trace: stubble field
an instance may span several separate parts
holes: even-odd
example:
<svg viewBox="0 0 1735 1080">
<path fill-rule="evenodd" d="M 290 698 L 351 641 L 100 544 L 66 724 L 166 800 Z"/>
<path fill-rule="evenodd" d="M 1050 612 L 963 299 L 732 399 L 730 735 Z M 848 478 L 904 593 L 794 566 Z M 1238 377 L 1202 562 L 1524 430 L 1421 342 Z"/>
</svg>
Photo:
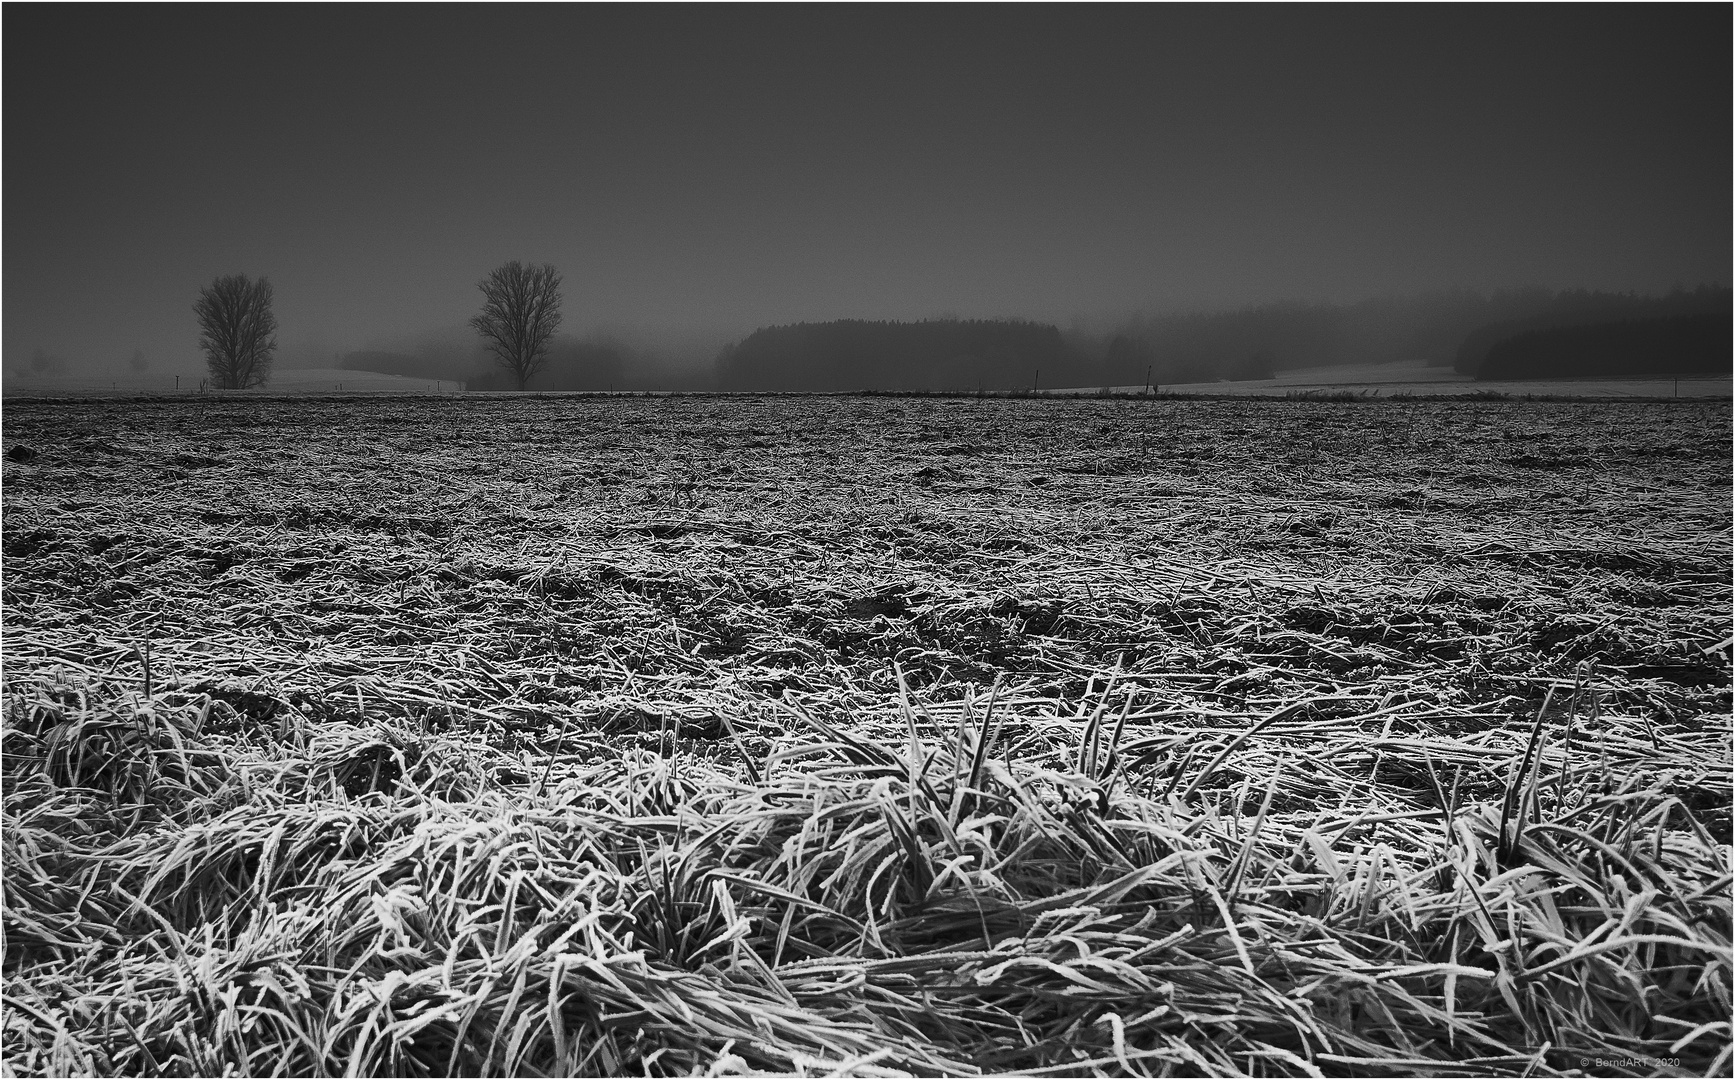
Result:
<svg viewBox="0 0 1735 1080">
<path fill-rule="evenodd" d="M 1726 403 L 683 398 L 9 401 L 4 432 L 5 1069 L 9 1075 L 716 1075 L 766 1072 L 873 1075 L 1709 1075 L 1730 1069 L 1730 406 Z"/>
</svg>

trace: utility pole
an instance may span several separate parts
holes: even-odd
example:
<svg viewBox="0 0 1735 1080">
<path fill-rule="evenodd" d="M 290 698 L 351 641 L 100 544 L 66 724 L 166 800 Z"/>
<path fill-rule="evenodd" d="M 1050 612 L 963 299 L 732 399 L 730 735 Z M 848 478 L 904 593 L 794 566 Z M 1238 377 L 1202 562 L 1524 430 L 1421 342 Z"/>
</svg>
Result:
<svg viewBox="0 0 1735 1080">
<path fill-rule="evenodd" d="M 1154 365 L 1148 365 L 1147 370 L 1147 377 L 1145 387 L 1146 394 L 1151 394 L 1151 379 L 1154 369 Z"/>
</svg>

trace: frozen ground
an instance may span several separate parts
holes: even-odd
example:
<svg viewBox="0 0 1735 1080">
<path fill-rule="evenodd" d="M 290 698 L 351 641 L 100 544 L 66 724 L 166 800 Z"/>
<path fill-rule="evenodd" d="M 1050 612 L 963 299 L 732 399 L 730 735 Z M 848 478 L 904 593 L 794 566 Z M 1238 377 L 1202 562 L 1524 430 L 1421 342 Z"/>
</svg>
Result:
<svg viewBox="0 0 1735 1080">
<path fill-rule="evenodd" d="M 4 712 L 0 719 L 0 986 L 5 1076 L 666 1076 L 695 1075 L 1729 1076 L 1730 403 L 1724 401 L 658 398 L 324 393 L 8 401 L 0 475 Z"/>
</svg>

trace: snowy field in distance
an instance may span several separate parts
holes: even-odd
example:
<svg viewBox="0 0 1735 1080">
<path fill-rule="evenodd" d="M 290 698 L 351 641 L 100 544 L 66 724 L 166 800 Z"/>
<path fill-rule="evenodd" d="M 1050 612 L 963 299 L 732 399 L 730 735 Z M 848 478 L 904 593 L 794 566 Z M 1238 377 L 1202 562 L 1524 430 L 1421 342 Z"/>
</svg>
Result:
<svg viewBox="0 0 1735 1080">
<path fill-rule="evenodd" d="M 1405 394 L 1421 396 L 1453 396 L 1492 392 L 1516 396 L 1567 396 L 1609 398 L 1645 397 L 1722 398 L 1732 397 L 1732 376 L 1698 376 L 1673 379 L 1568 379 L 1478 382 L 1447 367 L 1429 367 L 1424 359 L 1383 364 L 1322 367 L 1284 371 L 1274 379 L 1173 384 L 1162 384 L 1156 388 L 1163 393 L 1264 396 L 1283 396 L 1287 394 L 1352 392 L 1383 397 Z M 1111 387 L 1116 392 L 1140 392 L 1141 386 Z M 1091 392 L 1097 388 L 1085 387 L 1069 392 Z"/>
<path fill-rule="evenodd" d="M 6 396 L 121 395 L 195 393 L 207 373 L 199 368 L 180 371 L 100 374 L 52 376 L 7 373 L 1 386 Z M 348 392 L 374 392 L 435 393 L 461 391 L 464 384 L 448 380 L 440 381 L 334 368 L 282 369 L 274 371 L 265 389 L 250 393 L 305 394 Z"/>
</svg>

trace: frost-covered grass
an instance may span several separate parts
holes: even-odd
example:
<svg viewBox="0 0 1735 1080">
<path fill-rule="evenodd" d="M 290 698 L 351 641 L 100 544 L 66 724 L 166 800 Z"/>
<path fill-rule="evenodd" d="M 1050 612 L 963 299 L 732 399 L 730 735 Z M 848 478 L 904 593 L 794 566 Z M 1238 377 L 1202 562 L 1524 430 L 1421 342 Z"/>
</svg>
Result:
<svg viewBox="0 0 1735 1080">
<path fill-rule="evenodd" d="M 1720 1074 L 1730 1068 L 1729 408 L 1455 403 L 573 399 L 569 400 L 9 404 L 4 493 L 5 1067 L 9 1074 L 569 1075 L 698 1073 L 1384 1075 Z"/>
</svg>

